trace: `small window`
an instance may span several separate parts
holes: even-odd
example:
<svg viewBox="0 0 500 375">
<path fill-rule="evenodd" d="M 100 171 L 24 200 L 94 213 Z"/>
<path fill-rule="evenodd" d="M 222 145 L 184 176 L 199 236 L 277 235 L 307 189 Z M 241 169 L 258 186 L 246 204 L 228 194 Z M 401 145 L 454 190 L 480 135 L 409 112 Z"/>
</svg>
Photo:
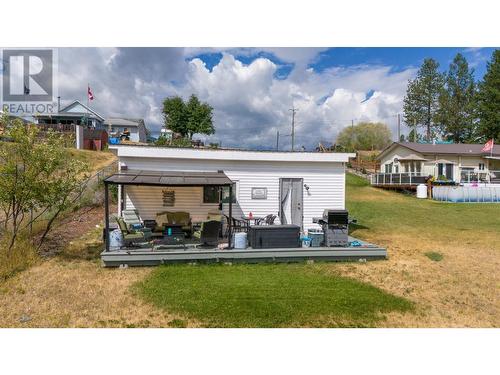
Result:
<svg viewBox="0 0 500 375">
<path fill-rule="evenodd" d="M 217 186 L 204 186 L 203 189 L 203 203 L 219 203 L 219 187 Z"/>
<path fill-rule="evenodd" d="M 483 163 L 479 163 L 479 170 L 485 170 L 485 164 Z"/>
<path fill-rule="evenodd" d="M 385 173 L 392 173 L 392 163 L 387 163 L 389 164 L 385 164 Z"/>
</svg>

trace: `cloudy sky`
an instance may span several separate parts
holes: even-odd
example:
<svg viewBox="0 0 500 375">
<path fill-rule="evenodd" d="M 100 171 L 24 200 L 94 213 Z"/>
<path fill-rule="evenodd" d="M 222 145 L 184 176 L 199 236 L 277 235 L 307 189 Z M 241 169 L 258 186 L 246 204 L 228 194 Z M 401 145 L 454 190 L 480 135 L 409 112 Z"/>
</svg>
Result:
<svg viewBox="0 0 500 375">
<path fill-rule="evenodd" d="M 105 116 L 143 117 L 153 134 L 158 132 L 163 122 L 161 110 L 162 100 L 167 96 L 178 95 L 186 98 L 193 93 L 213 106 L 216 134 L 208 139 L 229 146 L 263 149 L 275 147 L 277 130 L 283 135 L 290 134 L 291 107 L 297 108 L 296 144 L 311 149 L 320 141 L 332 142 L 340 130 L 351 123 L 365 120 L 386 122 L 396 134 L 396 114 L 402 110 L 402 102 L 408 80 L 412 78 L 424 58 L 433 56 L 445 70 L 457 52 L 462 52 L 476 71 L 476 78 L 481 79 L 493 49 L 489 48 L 231 48 L 60 48 L 59 53 L 59 92 L 65 105 L 74 99 L 86 101 L 86 87 L 88 81 L 96 97 L 91 106 Z M 281 137 L 280 148 L 290 148 L 290 137 Z"/>
</svg>

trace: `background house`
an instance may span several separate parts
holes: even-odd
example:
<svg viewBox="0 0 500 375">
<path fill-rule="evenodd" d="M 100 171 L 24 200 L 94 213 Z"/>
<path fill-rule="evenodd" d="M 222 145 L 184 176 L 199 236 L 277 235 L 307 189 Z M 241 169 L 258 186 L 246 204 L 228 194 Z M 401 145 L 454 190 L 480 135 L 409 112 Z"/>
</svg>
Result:
<svg viewBox="0 0 500 375">
<path fill-rule="evenodd" d="M 137 142 L 147 142 L 147 134 L 145 124 L 143 119 L 134 119 L 114 117 L 110 117 L 104 121 L 104 125 L 108 132 L 111 137 L 115 136 L 118 137 L 122 133 L 126 131 L 130 132 L 130 141 Z"/>
<path fill-rule="evenodd" d="M 61 109 L 57 113 L 51 114 L 40 114 L 35 117 L 38 124 L 56 124 L 69 125 L 73 124 L 80 125 L 86 120 L 88 126 L 98 129 L 104 129 L 104 117 L 89 107 L 83 104 L 80 101 L 76 100 L 67 106 Z"/>
<path fill-rule="evenodd" d="M 442 175 L 447 179 L 457 182 L 482 181 L 500 182 L 500 146 L 495 145 L 492 152 L 482 152 L 484 144 L 433 144 L 406 142 L 395 142 L 379 154 L 377 158 L 380 162 L 381 173 L 393 174 L 404 173 L 411 173 L 416 176 L 433 176 L 437 178 Z"/>
</svg>

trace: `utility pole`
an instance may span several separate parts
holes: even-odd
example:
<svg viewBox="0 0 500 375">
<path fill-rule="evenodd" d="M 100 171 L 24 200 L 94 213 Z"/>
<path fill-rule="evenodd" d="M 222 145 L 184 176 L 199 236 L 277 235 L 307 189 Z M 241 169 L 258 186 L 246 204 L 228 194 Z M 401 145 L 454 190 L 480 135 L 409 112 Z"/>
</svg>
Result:
<svg viewBox="0 0 500 375">
<path fill-rule="evenodd" d="M 289 109 L 292 113 L 291 133 L 291 151 L 294 151 L 294 147 L 295 129 L 295 115 L 298 110 L 292 106 L 292 107 L 293 108 Z"/>
<path fill-rule="evenodd" d="M 400 115 L 398 112 L 397 116 L 398 124 L 398 137 L 397 142 L 400 142 L 401 136 L 401 122 Z"/>
<path fill-rule="evenodd" d="M 352 119 L 351 122 L 351 146 L 354 151 L 354 119 Z"/>
</svg>

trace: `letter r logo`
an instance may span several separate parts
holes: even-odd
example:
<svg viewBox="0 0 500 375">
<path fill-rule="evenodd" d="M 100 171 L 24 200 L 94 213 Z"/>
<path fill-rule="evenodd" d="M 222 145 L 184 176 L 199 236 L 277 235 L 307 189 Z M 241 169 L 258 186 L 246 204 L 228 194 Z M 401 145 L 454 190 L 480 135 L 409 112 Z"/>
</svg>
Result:
<svg viewBox="0 0 500 375">
<path fill-rule="evenodd" d="M 36 50 L 16 50 L 4 49 L 2 58 L 5 69 L 4 68 L 2 91 L 4 102 L 47 102 L 53 100 L 53 51 L 48 49 Z"/>
</svg>

